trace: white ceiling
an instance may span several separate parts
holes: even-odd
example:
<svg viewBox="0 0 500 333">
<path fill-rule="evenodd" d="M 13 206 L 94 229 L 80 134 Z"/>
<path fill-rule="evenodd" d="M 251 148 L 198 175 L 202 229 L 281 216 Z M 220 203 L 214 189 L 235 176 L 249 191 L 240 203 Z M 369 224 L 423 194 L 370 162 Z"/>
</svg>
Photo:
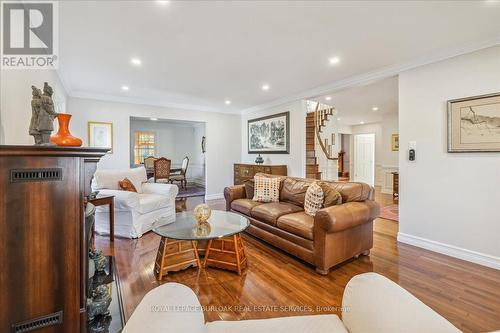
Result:
<svg viewBox="0 0 500 333">
<path fill-rule="evenodd" d="M 477 45 L 491 45 L 500 42 L 500 4 L 491 1 L 366 1 L 352 2 L 328 1 L 171 1 L 165 6 L 156 1 L 64 1 L 60 6 L 60 73 L 71 95 L 222 112 L 235 112 L 265 104 L 339 81 L 392 66 L 420 61 Z M 139 57 L 143 63 L 140 68 L 130 65 L 130 57 Z M 340 57 L 340 63 L 334 66 L 329 65 L 329 57 Z M 264 82 L 272 87 L 266 93 L 260 89 Z M 130 87 L 129 92 L 119 89 L 124 84 Z M 232 105 L 224 105 L 227 99 L 232 101 Z"/>
<path fill-rule="evenodd" d="M 391 77 L 367 85 L 346 89 L 336 92 L 319 96 L 311 99 L 322 103 L 336 107 L 337 113 L 338 123 L 342 125 L 358 125 L 363 122 L 365 124 L 382 121 L 384 115 L 394 114 L 398 113 L 398 77 Z M 331 98 L 328 102 L 326 99 L 327 96 Z M 378 110 L 372 110 L 376 106 Z"/>
</svg>

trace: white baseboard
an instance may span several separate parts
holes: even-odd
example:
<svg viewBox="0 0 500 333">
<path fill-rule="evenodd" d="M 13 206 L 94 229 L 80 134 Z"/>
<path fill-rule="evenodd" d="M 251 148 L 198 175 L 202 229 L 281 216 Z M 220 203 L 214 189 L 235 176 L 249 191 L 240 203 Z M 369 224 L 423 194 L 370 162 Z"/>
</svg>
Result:
<svg viewBox="0 0 500 333">
<path fill-rule="evenodd" d="M 224 194 L 222 193 L 219 193 L 215 194 L 205 195 L 205 200 L 211 200 L 224 199 Z"/>
<path fill-rule="evenodd" d="M 500 257 L 497 257 L 466 249 L 434 241 L 411 235 L 398 232 L 397 240 L 402 243 L 408 244 L 446 255 L 492 268 L 500 270 Z"/>
</svg>

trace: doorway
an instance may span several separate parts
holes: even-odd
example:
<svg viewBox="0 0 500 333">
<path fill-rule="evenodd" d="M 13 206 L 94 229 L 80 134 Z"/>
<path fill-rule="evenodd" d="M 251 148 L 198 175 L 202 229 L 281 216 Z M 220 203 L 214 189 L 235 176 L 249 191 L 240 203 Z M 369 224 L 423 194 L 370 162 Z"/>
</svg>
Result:
<svg viewBox="0 0 500 333">
<path fill-rule="evenodd" d="M 354 181 L 367 183 L 374 187 L 375 179 L 375 134 L 358 134 L 354 136 Z"/>
</svg>

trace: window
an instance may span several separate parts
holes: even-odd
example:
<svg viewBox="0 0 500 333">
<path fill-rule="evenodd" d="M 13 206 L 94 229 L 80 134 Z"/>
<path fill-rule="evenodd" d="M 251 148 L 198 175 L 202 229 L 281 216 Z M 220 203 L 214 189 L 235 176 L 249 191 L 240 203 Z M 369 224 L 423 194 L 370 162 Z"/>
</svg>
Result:
<svg viewBox="0 0 500 333">
<path fill-rule="evenodd" d="M 135 132 L 134 156 L 134 164 L 143 164 L 146 157 L 155 155 L 155 133 L 151 132 Z"/>
</svg>

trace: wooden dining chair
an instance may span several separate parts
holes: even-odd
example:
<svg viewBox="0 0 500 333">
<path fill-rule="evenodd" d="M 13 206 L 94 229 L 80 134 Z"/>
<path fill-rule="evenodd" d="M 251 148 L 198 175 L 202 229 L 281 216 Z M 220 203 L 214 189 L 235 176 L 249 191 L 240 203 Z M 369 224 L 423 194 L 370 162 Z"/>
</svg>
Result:
<svg viewBox="0 0 500 333">
<path fill-rule="evenodd" d="M 171 160 L 170 160 L 163 157 L 156 159 L 154 162 L 154 181 L 155 183 L 160 182 L 169 182 L 170 178 Z"/>
<path fill-rule="evenodd" d="M 151 171 L 154 167 L 154 162 L 157 158 L 153 156 L 149 156 L 145 158 L 144 159 L 144 167 L 147 169 L 151 169 Z"/>
<path fill-rule="evenodd" d="M 186 176 L 189 163 L 189 159 L 187 156 L 183 159 L 180 174 L 170 176 L 170 182 L 173 183 L 174 181 L 178 181 L 181 183 L 181 187 L 185 189 L 187 188 L 187 181 Z"/>
</svg>

